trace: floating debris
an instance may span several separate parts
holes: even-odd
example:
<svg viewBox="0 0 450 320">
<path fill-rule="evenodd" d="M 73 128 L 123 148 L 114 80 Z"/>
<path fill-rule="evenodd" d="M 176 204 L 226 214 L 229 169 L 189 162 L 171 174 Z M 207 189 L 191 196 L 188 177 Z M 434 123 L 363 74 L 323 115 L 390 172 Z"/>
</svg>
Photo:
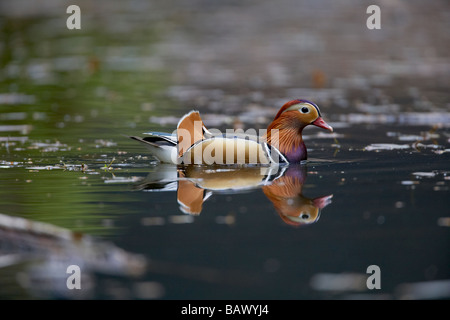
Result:
<svg viewBox="0 0 450 320">
<path fill-rule="evenodd" d="M 29 133 L 32 129 L 34 127 L 31 125 L 0 125 L 0 132 L 13 132 L 17 131 L 24 135 Z"/>
<path fill-rule="evenodd" d="M 194 217 L 191 215 L 174 215 L 168 217 L 170 222 L 174 224 L 179 224 L 190 223 L 194 222 Z"/>
<path fill-rule="evenodd" d="M 429 144 L 425 145 L 421 143 L 415 143 L 414 146 L 414 148 L 418 149 L 422 148 L 423 149 L 428 149 L 426 148 L 435 149 L 442 148 L 442 146 L 435 144 Z"/>
<path fill-rule="evenodd" d="M 388 131 L 387 136 L 393 137 L 397 137 L 399 141 L 424 141 L 434 139 L 436 139 L 440 137 L 440 135 L 429 131 L 430 132 L 424 132 L 419 135 L 405 134 L 404 134 L 397 132 L 389 132 Z"/>
<path fill-rule="evenodd" d="M 385 143 L 379 143 L 375 144 L 372 144 L 364 148 L 365 151 L 369 151 L 388 150 L 402 150 L 411 148 L 411 146 L 407 144 L 403 144 L 401 145 L 397 144 Z"/>
<path fill-rule="evenodd" d="M 402 183 L 400 184 L 405 185 L 412 185 L 419 184 L 419 182 L 417 181 L 405 180 L 400 182 Z"/>
<path fill-rule="evenodd" d="M 98 139 L 94 141 L 97 145 L 96 144 L 96 148 L 104 147 L 108 147 L 117 146 L 117 143 L 115 142 L 105 140 L 101 139 Z"/>
<path fill-rule="evenodd" d="M 340 115 L 339 118 L 340 121 L 349 123 L 358 124 L 362 124 L 366 123 L 373 124 L 387 124 L 396 123 L 396 119 L 395 115 L 374 114 L 363 114 L 354 113 L 350 114 Z"/>
<path fill-rule="evenodd" d="M 27 141 L 28 139 L 28 137 L 0 137 L 0 142 L 19 142 L 23 143 Z"/>
<path fill-rule="evenodd" d="M 32 95 L 28 95 L 20 93 L 1 93 L 0 96 L 0 104 L 10 105 L 23 104 L 31 104 L 35 103 L 35 97 Z"/>
<path fill-rule="evenodd" d="M 86 172 L 88 170 L 88 166 L 83 163 L 84 164 L 79 165 L 69 164 L 63 164 L 63 169 L 69 171 L 79 171 Z"/>
<path fill-rule="evenodd" d="M 406 113 L 392 114 L 368 114 L 356 113 L 340 115 L 338 120 L 345 122 L 357 124 L 392 124 L 399 123 L 405 125 L 434 125 L 438 124 L 442 127 L 450 127 L 450 113 L 446 112 L 431 112 L 427 113 L 411 112 L 404 112 Z"/>
<path fill-rule="evenodd" d="M 112 170 L 113 168 L 112 169 L 112 164 L 115 160 L 115 158 L 114 156 L 109 164 L 105 164 L 103 168 L 106 170 Z"/>
<path fill-rule="evenodd" d="M 421 141 L 426 139 L 422 136 L 416 135 L 400 135 L 399 137 L 398 135 L 398 140 L 403 141 Z"/>
<path fill-rule="evenodd" d="M 160 226 L 165 224 L 165 219 L 162 217 L 145 217 L 141 219 L 141 224 L 145 226 L 156 226 L 154 225 Z"/>
<path fill-rule="evenodd" d="M 434 153 L 439 155 L 443 154 L 447 152 L 450 152 L 450 149 L 446 149 L 442 150 L 432 150 Z"/>
<path fill-rule="evenodd" d="M 23 162 L 11 161 L 0 160 L 0 168 L 12 168 L 20 166 L 24 165 L 23 164 Z"/>
<path fill-rule="evenodd" d="M 413 172 L 412 175 L 414 175 L 418 177 L 434 177 L 438 174 L 435 172 Z"/>
<path fill-rule="evenodd" d="M 42 149 L 43 152 L 51 152 L 62 151 L 66 151 L 68 147 L 66 144 L 63 144 L 58 141 L 54 142 L 56 143 L 42 142 L 34 142 L 27 148 L 30 149 Z"/>
<path fill-rule="evenodd" d="M 27 113 L 25 112 L 10 112 L 8 113 L 4 113 L 0 114 L 0 120 L 22 120 L 26 119 L 27 115 Z"/>
<path fill-rule="evenodd" d="M 303 135 L 303 138 L 306 139 L 311 139 L 309 138 L 318 139 L 332 139 L 343 138 L 344 136 L 343 134 L 333 133 L 319 132 L 313 135 Z"/>
<path fill-rule="evenodd" d="M 132 176 L 128 178 L 124 177 L 113 177 L 112 179 L 108 179 L 103 182 L 105 183 L 134 183 L 139 181 L 143 179 L 140 177 L 134 176 Z"/>
<path fill-rule="evenodd" d="M 57 166 L 34 166 L 32 167 L 27 167 L 24 169 L 31 170 L 48 170 L 61 169 L 65 169 L 65 167 Z"/>
</svg>

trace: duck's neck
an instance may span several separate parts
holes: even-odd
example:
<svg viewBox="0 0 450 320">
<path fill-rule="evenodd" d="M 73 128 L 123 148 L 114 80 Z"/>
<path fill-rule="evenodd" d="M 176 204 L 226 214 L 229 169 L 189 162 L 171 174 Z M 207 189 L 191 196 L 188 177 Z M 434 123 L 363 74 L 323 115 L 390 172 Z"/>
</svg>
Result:
<svg viewBox="0 0 450 320">
<path fill-rule="evenodd" d="M 290 163 L 296 163 L 307 159 L 307 150 L 302 138 L 302 131 L 305 126 L 294 119 L 281 117 L 274 120 L 268 127 L 266 137 L 267 143 L 276 148 L 285 156 Z"/>
</svg>

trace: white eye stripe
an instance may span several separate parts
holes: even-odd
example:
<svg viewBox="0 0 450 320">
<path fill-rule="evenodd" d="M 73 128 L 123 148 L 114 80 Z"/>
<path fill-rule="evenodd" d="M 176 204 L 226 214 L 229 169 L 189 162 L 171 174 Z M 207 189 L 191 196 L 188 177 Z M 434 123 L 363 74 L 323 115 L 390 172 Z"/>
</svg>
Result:
<svg viewBox="0 0 450 320">
<path fill-rule="evenodd" d="M 308 103 L 300 103 L 291 106 L 282 112 L 292 111 L 295 110 L 300 112 L 304 114 L 310 113 L 313 107 L 316 110 L 320 117 L 320 113 L 317 107 Z M 302 109 L 304 108 L 308 109 L 308 111 L 302 112 Z"/>
<path fill-rule="evenodd" d="M 284 112 L 289 111 L 297 110 L 298 111 L 303 107 L 305 107 L 305 104 L 303 103 L 299 104 L 296 104 L 291 106 L 285 110 L 284 111 Z"/>
</svg>

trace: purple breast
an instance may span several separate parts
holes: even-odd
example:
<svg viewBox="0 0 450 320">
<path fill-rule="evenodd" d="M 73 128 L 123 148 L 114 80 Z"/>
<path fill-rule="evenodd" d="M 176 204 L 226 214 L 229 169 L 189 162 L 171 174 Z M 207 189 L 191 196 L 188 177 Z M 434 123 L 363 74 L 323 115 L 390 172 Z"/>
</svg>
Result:
<svg viewBox="0 0 450 320">
<path fill-rule="evenodd" d="M 285 157 L 288 159 L 289 163 L 298 163 L 303 160 L 306 160 L 307 158 L 307 150 L 305 145 L 303 141 L 297 148 L 287 151 L 289 152 L 284 153 Z"/>
</svg>

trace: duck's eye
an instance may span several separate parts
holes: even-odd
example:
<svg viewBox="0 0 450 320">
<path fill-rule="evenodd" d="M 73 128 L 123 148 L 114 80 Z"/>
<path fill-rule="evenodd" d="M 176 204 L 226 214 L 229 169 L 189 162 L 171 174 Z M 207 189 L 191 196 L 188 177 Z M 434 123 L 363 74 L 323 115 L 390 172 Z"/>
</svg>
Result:
<svg viewBox="0 0 450 320">
<path fill-rule="evenodd" d="M 302 107 L 300 111 L 305 114 L 310 112 L 309 108 L 305 107 Z"/>
</svg>

